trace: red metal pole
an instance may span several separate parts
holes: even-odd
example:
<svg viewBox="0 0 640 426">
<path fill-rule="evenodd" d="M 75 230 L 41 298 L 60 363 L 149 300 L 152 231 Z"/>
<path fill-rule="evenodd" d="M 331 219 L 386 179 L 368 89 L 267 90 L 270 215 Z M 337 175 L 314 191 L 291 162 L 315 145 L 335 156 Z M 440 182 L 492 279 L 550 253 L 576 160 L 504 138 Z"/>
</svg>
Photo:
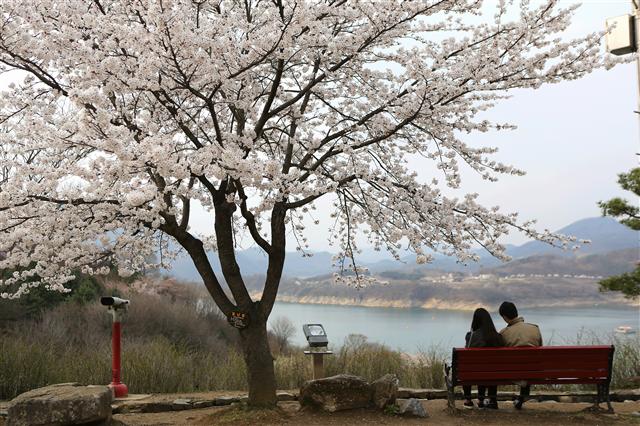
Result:
<svg viewBox="0 0 640 426">
<path fill-rule="evenodd" d="M 121 323 L 118 321 L 114 321 L 112 327 L 112 381 L 109 386 L 113 389 L 116 398 L 125 397 L 128 395 L 128 387 L 123 383 L 121 383 Z"/>
</svg>

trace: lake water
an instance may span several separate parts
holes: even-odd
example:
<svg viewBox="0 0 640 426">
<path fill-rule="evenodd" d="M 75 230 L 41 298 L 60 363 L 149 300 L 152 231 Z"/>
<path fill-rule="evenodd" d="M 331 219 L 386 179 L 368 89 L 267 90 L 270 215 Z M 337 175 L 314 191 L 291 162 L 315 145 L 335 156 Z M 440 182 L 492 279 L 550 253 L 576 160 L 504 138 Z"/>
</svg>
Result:
<svg viewBox="0 0 640 426">
<path fill-rule="evenodd" d="M 321 323 L 325 328 L 331 345 L 340 346 L 348 334 L 361 334 L 367 336 L 369 341 L 382 343 L 392 348 L 411 353 L 417 353 L 420 348 L 428 348 L 435 345 L 445 348 L 464 345 L 464 336 L 471 323 L 472 312 L 439 310 L 383 308 L 285 303 L 276 303 L 271 316 L 271 321 L 280 316 L 288 317 L 296 327 L 296 333 L 292 341 L 299 346 L 307 345 L 302 330 L 302 323 Z M 621 325 L 629 325 L 637 330 L 640 326 L 640 311 L 636 308 L 623 306 L 615 307 L 566 308 L 541 308 L 521 309 L 519 313 L 529 322 L 539 325 L 545 344 L 553 343 L 557 345 L 575 343 L 579 335 L 583 336 L 582 344 L 588 344 L 593 336 L 597 336 L 603 343 L 612 341 L 615 334 L 612 330 Z M 492 316 L 498 330 L 506 324 L 496 312 L 492 312 Z M 622 338 L 637 338 L 638 334 L 624 336 L 616 335 Z"/>
</svg>

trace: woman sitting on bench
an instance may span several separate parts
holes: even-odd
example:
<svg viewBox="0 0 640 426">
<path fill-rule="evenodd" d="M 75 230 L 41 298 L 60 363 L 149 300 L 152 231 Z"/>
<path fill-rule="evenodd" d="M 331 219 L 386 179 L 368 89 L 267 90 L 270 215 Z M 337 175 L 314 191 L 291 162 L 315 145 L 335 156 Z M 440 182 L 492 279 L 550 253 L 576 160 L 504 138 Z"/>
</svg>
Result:
<svg viewBox="0 0 640 426">
<path fill-rule="evenodd" d="M 480 347 L 497 347 L 504 346 L 504 342 L 502 337 L 497 331 L 492 320 L 491 316 L 487 310 L 483 308 L 479 308 L 474 311 L 471 327 L 471 331 L 467 333 L 465 337 L 466 343 L 465 347 L 469 348 Z M 478 384 L 478 407 L 482 408 L 497 409 L 497 386 L 490 386 L 486 387 Z M 465 400 L 463 405 L 465 409 L 472 409 L 474 405 L 471 399 L 471 386 L 463 386 Z M 488 403 L 484 399 L 486 390 L 488 390 Z"/>
</svg>

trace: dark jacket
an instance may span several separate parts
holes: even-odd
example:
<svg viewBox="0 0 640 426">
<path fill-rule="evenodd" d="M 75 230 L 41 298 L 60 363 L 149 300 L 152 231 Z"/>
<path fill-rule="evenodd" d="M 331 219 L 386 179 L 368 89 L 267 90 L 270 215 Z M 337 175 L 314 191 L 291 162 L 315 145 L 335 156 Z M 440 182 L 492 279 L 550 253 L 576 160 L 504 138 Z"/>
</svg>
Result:
<svg viewBox="0 0 640 426">
<path fill-rule="evenodd" d="M 475 330 L 467 333 L 465 337 L 466 343 L 465 347 L 469 348 L 480 347 L 497 347 L 506 346 L 503 337 L 498 333 L 486 336 L 481 330 Z"/>
</svg>

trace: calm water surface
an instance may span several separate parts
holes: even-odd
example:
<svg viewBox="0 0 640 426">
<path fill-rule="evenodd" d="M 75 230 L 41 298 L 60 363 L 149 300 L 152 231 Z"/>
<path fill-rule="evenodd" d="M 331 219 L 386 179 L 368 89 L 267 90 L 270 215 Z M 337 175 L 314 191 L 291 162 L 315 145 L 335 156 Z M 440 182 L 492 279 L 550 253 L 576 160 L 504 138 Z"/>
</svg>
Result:
<svg viewBox="0 0 640 426">
<path fill-rule="evenodd" d="M 289 318 L 297 328 L 293 341 L 299 345 L 307 345 L 302 330 L 302 323 L 320 323 L 324 325 L 331 345 L 340 346 L 348 334 L 362 334 L 368 337 L 369 341 L 383 343 L 390 347 L 410 353 L 416 353 L 419 349 L 437 345 L 446 348 L 464 345 L 464 336 L 471 323 L 472 312 L 440 310 L 354 307 L 350 306 L 315 305 L 291 303 L 277 303 L 271 316 L 271 321 L 281 316 Z M 636 308 L 623 306 L 618 307 L 564 308 L 542 308 L 522 309 L 520 313 L 526 321 L 539 325 L 545 343 L 561 344 L 574 343 L 579 335 L 583 336 L 582 343 L 587 344 L 596 335 L 602 342 L 611 341 L 614 335 L 613 330 L 619 325 L 629 325 L 637 330 L 640 326 L 640 311 Z M 493 319 L 498 330 L 506 324 L 496 312 L 492 312 Z M 637 338 L 637 334 L 622 337 L 625 338 Z"/>
</svg>

